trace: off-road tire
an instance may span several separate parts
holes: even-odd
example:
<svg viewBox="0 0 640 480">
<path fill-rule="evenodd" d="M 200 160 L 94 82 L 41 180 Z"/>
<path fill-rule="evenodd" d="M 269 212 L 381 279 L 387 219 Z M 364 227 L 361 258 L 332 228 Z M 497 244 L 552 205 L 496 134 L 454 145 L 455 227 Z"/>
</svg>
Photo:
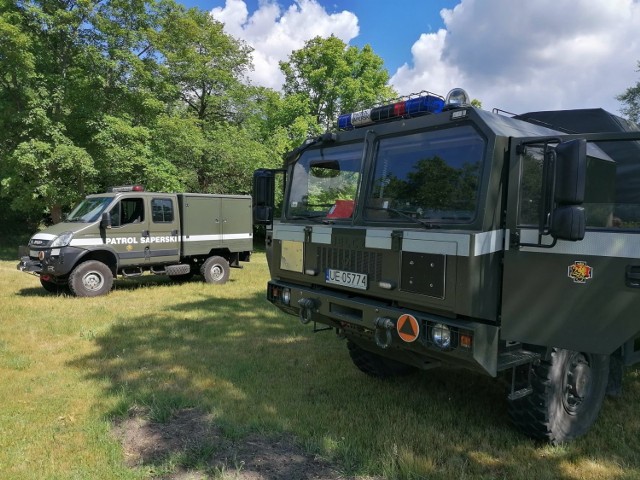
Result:
<svg viewBox="0 0 640 480">
<path fill-rule="evenodd" d="M 555 444 L 562 444 L 586 433 L 598 417 L 607 387 L 609 370 L 609 356 L 584 353 L 561 349 L 553 349 L 549 361 L 543 361 L 533 369 L 531 383 L 534 392 L 521 399 L 509 401 L 509 414 L 514 424 L 528 436 Z"/>
<path fill-rule="evenodd" d="M 230 274 L 230 267 L 228 262 L 225 258 L 218 256 L 212 256 L 205 261 L 201 267 L 201 273 L 206 283 L 215 284 L 223 284 L 228 281 Z"/>
<path fill-rule="evenodd" d="M 40 280 L 41 285 L 47 292 L 55 294 L 59 294 L 65 291 L 66 287 L 57 283 L 51 281 L 43 280 L 41 277 Z"/>
<path fill-rule="evenodd" d="M 347 341 L 347 347 L 351 358 L 355 366 L 364 373 L 372 377 L 380 379 L 386 379 L 409 374 L 415 371 L 415 367 L 390 359 L 386 358 L 363 349 L 353 342 Z"/>
<path fill-rule="evenodd" d="M 93 297 L 107 294 L 111 290 L 113 283 L 113 275 L 111 270 L 108 266 L 101 262 L 93 260 L 89 260 L 78 265 L 74 268 L 69 277 L 68 283 L 71 291 L 76 297 Z"/>
</svg>

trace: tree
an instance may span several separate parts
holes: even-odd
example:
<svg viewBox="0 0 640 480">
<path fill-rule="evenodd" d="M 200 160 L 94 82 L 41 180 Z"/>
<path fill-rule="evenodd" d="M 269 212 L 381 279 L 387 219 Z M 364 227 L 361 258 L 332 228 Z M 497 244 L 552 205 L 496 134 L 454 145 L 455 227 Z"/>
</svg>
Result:
<svg viewBox="0 0 640 480">
<path fill-rule="evenodd" d="M 153 37 L 159 51 L 164 57 L 161 72 L 177 89 L 182 100 L 199 120 L 209 122 L 225 121 L 233 117 L 235 110 L 232 100 L 234 91 L 240 88 L 244 73 L 250 66 L 250 48 L 240 41 L 224 33 L 223 24 L 213 19 L 210 13 L 191 8 L 185 12 L 178 10 L 171 11 L 161 20 L 161 30 Z"/>
<path fill-rule="evenodd" d="M 617 96 L 616 99 L 627 105 L 621 109 L 621 112 L 629 118 L 632 122 L 640 123 L 640 80 L 636 85 L 628 88 L 624 93 Z M 638 62 L 638 67 L 640 72 L 640 62 Z"/>
<path fill-rule="evenodd" d="M 315 117 L 318 124 L 327 128 L 335 122 L 339 113 L 368 107 L 397 95 L 387 84 L 389 77 L 387 70 L 383 68 L 383 60 L 375 54 L 370 46 L 366 45 L 361 49 L 354 46 L 348 46 L 334 35 L 328 38 L 316 37 L 306 43 L 302 49 L 292 52 L 287 62 L 280 62 L 280 67 L 285 76 L 284 90 L 285 98 L 297 95 L 304 95 L 309 101 L 309 113 Z"/>
</svg>

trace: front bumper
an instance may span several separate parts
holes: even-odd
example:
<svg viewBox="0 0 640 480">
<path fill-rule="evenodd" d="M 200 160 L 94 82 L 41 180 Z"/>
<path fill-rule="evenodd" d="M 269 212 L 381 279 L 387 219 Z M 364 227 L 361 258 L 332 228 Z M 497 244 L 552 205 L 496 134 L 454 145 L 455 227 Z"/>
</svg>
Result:
<svg viewBox="0 0 640 480">
<path fill-rule="evenodd" d="M 268 283 L 267 294 L 269 301 L 285 312 L 294 315 L 300 315 L 299 301 L 304 305 L 313 305 L 305 313 L 304 320 L 327 325 L 336 328 L 347 337 L 364 348 L 374 353 L 425 369 L 438 364 L 460 366 L 485 372 L 492 376 L 497 376 L 499 327 L 472 321 L 450 318 L 395 306 L 384 300 L 346 293 L 328 288 L 314 288 L 291 283 L 280 280 L 273 280 Z M 396 326 L 401 316 L 410 315 L 417 320 L 420 330 L 416 339 L 410 342 L 404 341 L 395 327 L 389 331 L 391 335 L 391 344 L 385 348 L 380 348 L 376 342 L 376 322 L 381 318 L 390 319 Z M 452 333 L 454 340 L 449 348 L 440 348 L 433 342 L 431 334 L 438 325 L 446 325 Z M 464 335 L 472 339 L 471 345 L 465 347 L 460 340 Z M 287 295 L 283 295 L 284 290 L 288 290 Z M 288 297 L 288 304 L 283 300 Z"/>
<path fill-rule="evenodd" d="M 33 260 L 28 256 L 22 256 L 17 266 L 17 269 L 26 273 L 31 273 L 35 275 L 39 275 L 42 271 L 42 266 L 39 260 Z"/>
<path fill-rule="evenodd" d="M 18 270 L 36 275 L 47 275 L 55 277 L 63 277 L 69 274 L 78 261 L 87 251 L 76 247 L 63 247 L 53 249 L 49 248 L 29 250 L 29 255 L 21 256 L 20 261 L 17 266 Z M 19 251 L 24 251 L 22 246 Z"/>
</svg>

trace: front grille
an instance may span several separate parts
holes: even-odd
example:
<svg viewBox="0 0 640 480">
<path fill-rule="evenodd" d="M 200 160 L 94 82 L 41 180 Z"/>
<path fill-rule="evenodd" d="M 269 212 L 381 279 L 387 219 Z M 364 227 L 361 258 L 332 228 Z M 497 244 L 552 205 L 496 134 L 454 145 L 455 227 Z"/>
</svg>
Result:
<svg viewBox="0 0 640 480">
<path fill-rule="evenodd" d="M 338 248 L 332 247 L 320 247 L 318 250 L 318 268 L 323 272 L 327 269 L 335 269 L 366 274 L 369 276 L 369 281 L 380 281 L 382 274 L 382 254 L 360 250 Z"/>
</svg>

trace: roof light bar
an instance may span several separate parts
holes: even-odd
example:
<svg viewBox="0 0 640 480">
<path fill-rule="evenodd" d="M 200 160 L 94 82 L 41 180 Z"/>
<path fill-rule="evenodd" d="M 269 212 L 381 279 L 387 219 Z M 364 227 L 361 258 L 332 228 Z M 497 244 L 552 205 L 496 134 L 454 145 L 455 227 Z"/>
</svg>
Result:
<svg viewBox="0 0 640 480">
<path fill-rule="evenodd" d="M 338 119 L 338 128 L 341 130 L 347 130 L 379 122 L 383 122 L 394 118 L 405 117 L 410 117 L 441 112 L 445 105 L 445 99 L 438 95 L 424 91 L 417 94 L 413 94 L 407 99 L 390 104 L 346 114 L 340 115 Z"/>
<path fill-rule="evenodd" d="M 107 190 L 108 193 L 114 193 L 127 192 L 132 191 L 141 192 L 145 191 L 144 187 L 141 185 L 126 185 L 128 186 L 123 186 L 109 187 Z"/>
</svg>

